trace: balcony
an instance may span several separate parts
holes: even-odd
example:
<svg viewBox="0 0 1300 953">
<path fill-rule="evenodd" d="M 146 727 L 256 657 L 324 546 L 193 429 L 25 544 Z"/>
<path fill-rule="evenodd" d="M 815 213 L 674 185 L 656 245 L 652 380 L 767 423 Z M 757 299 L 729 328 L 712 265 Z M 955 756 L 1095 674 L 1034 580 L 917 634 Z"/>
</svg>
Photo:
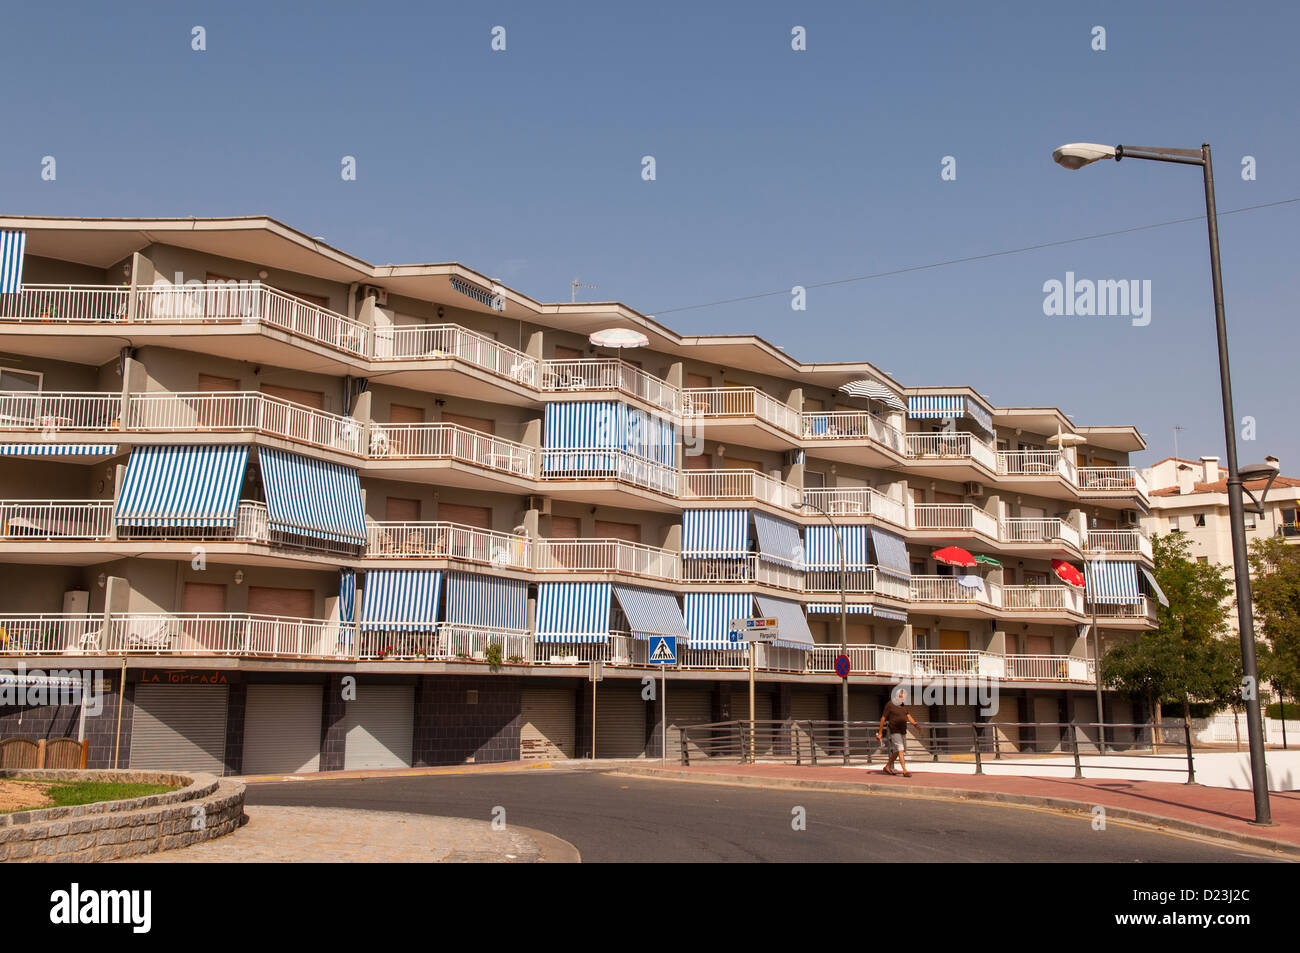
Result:
<svg viewBox="0 0 1300 953">
<path fill-rule="evenodd" d="M 476 431 L 451 423 L 400 424 L 387 423 L 371 423 L 369 427 L 368 450 L 370 460 L 445 460 L 465 463 L 497 472 L 526 479 L 535 478 L 537 450 L 524 444 Z"/>
<path fill-rule="evenodd" d="M 374 333 L 375 345 L 373 355 L 374 361 L 457 361 L 525 386 L 537 388 L 540 362 L 521 351 L 502 344 L 490 337 L 452 324 L 405 325 L 376 329 Z"/>
<path fill-rule="evenodd" d="M 1004 677 L 1009 680 L 1032 681 L 1046 681 L 1092 683 L 1093 679 L 1090 660 L 1068 656 L 1042 655 L 1006 655 L 1004 659 Z"/>
<path fill-rule="evenodd" d="M 888 521 L 900 527 L 908 526 L 905 505 L 869 488 L 817 488 L 803 490 L 803 500 L 811 506 L 823 509 L 833 517 L 862 517 L 869 516 Z"/>
<path fill-rule="evenodd" d="M 33 542 L 63 540 L 106 540 L 112 535 L 112 517 L 114 504 L 112 500 L 61 501 L 11 500 L 0 502 L 0 539 L 7 541 Z"/>
<path fill-rule="evenodd" d="M 633 397 L 671 414 L 678 412 L 680 402 L 677 389 L 629 363 L 615 359 L 583 359 L 579 360 L 550 360 L 541 363 L 541 391 L 553 392 L 614 391 Z"/>
<path fill-rule="evenodd" d="M 997 471 L 1000 475 L 1015 477 L 1035 477 L 1043 479 L 1054 479 L 1058 477 L 1073 485 L 1075 484 L 1075 469 L 1073 463 L 1064 455 L 1058 451 L 997 451 Z"/>
<path fill-rule="evenodd" d="M 799 592 L 806 591 L 804 570 L 785 564 L 762 559 L 756 554 L 751 553 L 734 557 L 708 558 L 696 558 L 688 555 L 681 560 L 681 581 L 686 583 L 717 584 L 759 584 Z"/>
<path fill-rule="evenodd" d="M 1008 611 L 1064 612 L 1082 616 L 1085 612 L 1082 590 L 1067 586 L 1005 586 L 1001 586 L 1001 608 Z"/>
<path fill-rule="evenodd" d="M 461 561 L 501 569 L 527 569 L 530 564 L 529 540 L 525 537 L 447 522 L 367 522 L 367 559 L 432 559 Z"/>
<path fill-rule="evenodd" d="M 762 422 L 791 435 L 800 436 L 803 432 L 802 414 L 756 388 L 748 387 L 725 387 L 721 388 L 688 389 L 681 391 L 681 415 L 685 421 L 695 420 L 716 423 L 755 421 Z"/>
<path fill-rule="evenodd" d="M 935 575 L 931 576 L 915 575 L 910 578 L 910 598 L 913 603 L 940 603 L 952 606 L 963 606 L 997 608 L 1001 608 L 1001 585 L 985 581 L 979 589 L 968 588 L 960 585 L 956 576 Z"/>
<path fill-rule="evenodd" d="M 681 579 L 681 558 L 678 552 L 616 539 L 555 539 L 539 538 L 532 541 L 534 571 L 538 573 L 618 573 L 675 582 Z"/>
<path fill-rule="evenodd" d="M 941 460 L 970 460 L 991 472 L 997 472 L 997 459 L 994 449 L 974 434 L 963 432 L 917 433 L 906 433 L 907 455 L 912 459 L 928 461 Z"/>
<path fill-rule="evenodd" d="M 903 601 L 910 599 L 909 576 L 875 565 L 845 570 L 844 576 L 844 589 L 847 594 L 872 594 Z M 805 592 L 817 594 L 839 594 L 841 585 L 841 574 L 838 568 L 830 569 L 817 568 L 805 570 Z"/>
<path fill-rule="evenodd" d="M 854 411 L 809 412 L 803 415 L 803 436 L 805 440 L 833 442 L 840 441 L 870 441 L 888 449 L 898 456 L 907 456 L 906 435 L 883 419 L 871 413 Z"/>
<path fill-rule="evenodd" d="M 136 289 L 133 304 L 130 287 L 66 285 L 25 285 L 19 294 L 7 296 L 0 304 L 0 322 L 68 324 L 82 326 L 105 325 L 263 325 L 363 359 L 371 354 L 371 330 L 365 325 L 254 281 L 250 282 L 211 282 L 200 284 L 143 286 Z"/>
<path fill-rule="evenodd" d="M 364 425 L 354 418 L 329 413 L 257 392 L 207 393 L 148 392 L 129 394 L 126 429 L 135 432 L 196 433 L 258 433 L 281 438 L 317 448 L 358 456 L 364 455 Z"/>
<path fill-rule="evenodd" d="M 1003 542 L 1018 544 L 1062 544 L 1076 550 L 1080 548 L 1080 536 L 1075 528 L 1062 520 L 1054 518 L 1013 518 L 1002 520 L 1000 526 L 1000 537 Z"/>
<path fill-rule="evenodd" d="M 801 500 L 801 489 L 753 470 L 702 470 L 688 469 L 681 471 L 680 497 L 684 500 L 738 500 L 763 502 L 779 508 L 790 510 Z"/>
<path fill-rule="evenodd" d="M 122 398 L 120 394 L 101 392 L 56 392 L 8 391 L 0 393 L 0 430 L 48 434 L 67 432 L 111 433 L 122 430 L 121 421 Z"/>
<path fill-rule="evenodd" d="M 1125 604 L 1089 604 L 1089 611 L 1094 611 L 1098 619 L 1111 623 L 1135 622 L 1154 625 L 1158 623 L 1157 611 L 1155 602 L 1143 595 L 1140 602 Z"/>
<path fill-rule="evenodd" d="M 1153 557 L 1151 541 L 1141 530 L 1102 530 L 1090 529 L 1087 533 L 1087 549 L 1092 554 L 1140 555 L 1151 561 Z"/>
<path fill-rule="evenodd" d="M 678 496 L 679 470 L 621 450 L 596 448 L 580 449 L 544 449 L 536 452 L 542 457 L 539 479 L 555 484 L 566 482 L 610 481 L 629 485 L 670 497 Z"/>
<path fill-rule="evenodd" d="M 994 540 L 999 539 L 999 523 L 991 514 L 972 504 L 914 504 L 912 508 L 912 528 L 918 531 L 934 532 L 938 531 L 956 535 L 980 534 Z"/>
<path fill-rule="evenodd" d="M 1148 488 L 1145 480 L 1137 469 L 1130 467 L 1089 467 L 1077 469 L 1077 484 L 1081 496 L 1107 498 L 1137 496 L 1143 499 L 1148 498 Z"/>
</svg>

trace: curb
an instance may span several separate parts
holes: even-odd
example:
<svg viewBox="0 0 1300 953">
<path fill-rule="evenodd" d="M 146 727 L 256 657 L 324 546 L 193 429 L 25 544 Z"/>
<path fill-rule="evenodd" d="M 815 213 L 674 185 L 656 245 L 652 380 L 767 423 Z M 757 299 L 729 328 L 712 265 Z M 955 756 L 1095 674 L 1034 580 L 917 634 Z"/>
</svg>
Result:
<svg viewBox="0 0 1300 953">
<path fill-rule="evenodd" d="M 370 771 L 346 772 L 313 772 L 298 774 L 293 773 L 249 776 L 239 776 L 232 778 L 248 784 L 265 783 L 364 780 L 445 775 L 463 775 L 527 772 L 542 769 L 552 769 L 557 766 L 549 762 L 539 761 L 526 764 L 512 763 L 502 766 L 485 765 L 481 766 L 443 766 L 409 769 L 377 769 Z"/>
<path fill-rule="evenodd" d="M 1089 815 L 1094 805 L 1084 801 L 1057 797 L 955 788 L 900 786 L 870 782 L 850 783 L 821 780 L 722 774 L 702 774 L 670 769 L 627 767 L 608 773 L 617 776 L 777 789 L 798 789 L 862 795 L 878 795 L 954 801 L 974 801 L 995 804 L 1043 807 L 1074 814 Z M 1171 831 L 1222 841 L 1226 841 L 1300 859 L 1300 845 L 1143 811 L 1103 804 L 1108 819 L 1127 820 Z"/>
<path fill-rule="evenodd" d="M 512 825 L 513 829 L 522 833 L 533 841 L 540 851 L 536 863 L 582 863 L 580 852 L 573 844 L 554 835 L 531 828 Z"/>
</svg>

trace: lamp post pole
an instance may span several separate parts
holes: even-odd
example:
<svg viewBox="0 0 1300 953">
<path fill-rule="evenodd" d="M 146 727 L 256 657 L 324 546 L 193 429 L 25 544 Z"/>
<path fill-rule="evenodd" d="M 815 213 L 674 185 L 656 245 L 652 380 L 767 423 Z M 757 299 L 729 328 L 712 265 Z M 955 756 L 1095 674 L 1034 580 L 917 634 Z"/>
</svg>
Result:
<svg viewBox="0 0 1300 953">
<path fill-rule="evenodd" d="M 1132 158 L 1201 166 L 1203 174 L 1225 438 L 1228 469 L 1227 483 L 1240 644 L 1245 688 L 1251 697 L 1245 699 L 1247 714 L 1252 782 L 1256 817 L 1253 824 L 1272 825 L 1261 713 L 1259 705 L 1259 686 L 1247 544 L 1244 521 L 1243 486 L 1238 464 L 1228 346 L 1220 264 L 1220 251 L 1210 144 L 1204 143 L 1199 150 L 1124 146 L 1110 147 L 1087 143 L 1075 143 L 1057 148 L 1053 158 L 1065 168 L 1076 169 L 1104 158 Z"/>
</svg>

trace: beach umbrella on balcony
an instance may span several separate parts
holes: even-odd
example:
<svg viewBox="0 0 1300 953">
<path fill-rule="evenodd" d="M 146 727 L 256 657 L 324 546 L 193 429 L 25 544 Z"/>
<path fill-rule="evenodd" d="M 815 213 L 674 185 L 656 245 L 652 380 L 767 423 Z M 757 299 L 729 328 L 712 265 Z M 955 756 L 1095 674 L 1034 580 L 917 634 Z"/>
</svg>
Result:
<svg viewBox="0 0 1300 953">
<path fill-rule="evenodd" d="M 983 554 L 979 554 L 974 557 L 976 562 L 989 568 L 1002 568 L 1002 563 L 995 558 Z"/>
<path fill-rule="evenodd" d="M 621 328 L 610 328 L 594 332 L 589 335 L 589 340 L 593 345 L 615 349 L 621 349 L 643 347 L 649 344 L 649 340 L 647 336 L 633 329 Z"/>
<path fill-rule="evenodd" d="M 958 567 L 969 568 L 976 566 L 977 562 L 974 556 L 964 549 L 956 546 L 949 546 L 933 553 L 933 558 L 941 564 Z"/>
<path fill-rule="evenodd" d="M 1052 559 L 1052 568 L 1055 574 L 1066 583 L 1082 589 L 1086 583 L 1083 573 L 1070 563 L 1063 560 Z"/>
<path fill-rule="evenodd" d="M 983 580 L 977 576 L 967 574 L 957 578 L 957 584 L 963 588 L 973 590 L 981 590 L 983 587 Z"/>
<path fill-rule="evenodd" d="M 900 397 L 888 388 L 873 379 L 860 379 L 847 383 L 839 388 L 839 392 L 852 396 L 878 401 L 893 409 L 901 411 L 905 410 L 906 406 Z"/>
</svg>

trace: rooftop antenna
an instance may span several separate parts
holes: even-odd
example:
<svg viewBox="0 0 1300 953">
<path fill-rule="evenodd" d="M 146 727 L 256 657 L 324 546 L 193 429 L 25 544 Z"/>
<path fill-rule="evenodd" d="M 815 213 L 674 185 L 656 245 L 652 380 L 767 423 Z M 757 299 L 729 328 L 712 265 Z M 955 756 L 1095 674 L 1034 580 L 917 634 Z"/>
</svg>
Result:
<svg viewBox="0 0 1300 953">
<path fill-rule="evenodd" d="M 575 277 L 571 283 L 571 303 L 576 303 L 577 288 L 584 288 L 595 289 L 597 286 L 593 284 L 585 284 L 581 282 L 579 278 Z"/>
<path fill-rule="evenodd" d="M 1174 425 L 1173 429 L 1174 449 L 1174 454 L 1175 460 L 1180 460 L 1178 448 L 1178 432 L 1187 429 L 1180 425 Z"/>
</svg>

